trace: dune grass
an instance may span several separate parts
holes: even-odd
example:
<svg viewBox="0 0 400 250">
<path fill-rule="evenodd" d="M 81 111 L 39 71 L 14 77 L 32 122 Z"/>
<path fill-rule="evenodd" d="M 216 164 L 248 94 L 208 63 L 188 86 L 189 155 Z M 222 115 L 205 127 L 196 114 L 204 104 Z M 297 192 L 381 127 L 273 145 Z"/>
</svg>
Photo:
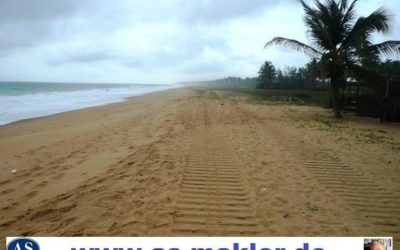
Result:
<svg viewBox="0 0 400 250">
<path fill-rule="evenodd" d="M 324 107 L 328 107 L 329 101 L 329 91 L 321 91 L 299 90 L 265 90 L 221 89 L 197 89 L 198 93 L 203 96 L 213 99 L 221 99 L 228 98 L 232 100 L 240 100 L 245 101 L 249 103 L 255 104 L 278 105 L 302 105 Z"/>
</svg>

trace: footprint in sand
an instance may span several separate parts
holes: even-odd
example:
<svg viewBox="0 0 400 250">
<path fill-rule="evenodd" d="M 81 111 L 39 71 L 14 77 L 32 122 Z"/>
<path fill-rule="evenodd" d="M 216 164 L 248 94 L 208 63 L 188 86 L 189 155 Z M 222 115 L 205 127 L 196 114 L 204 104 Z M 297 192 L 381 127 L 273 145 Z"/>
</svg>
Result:
<svg viewBox="0 0 400 250">
<path fill-rule="evenodd" d="M 162 167 L 169 170 L 174 168 L 174 164 L 172 162 L 168 161 L 164 161 L 161 163 L 161 167 Z"/>
<path fill-rule="evenodd" d="M 66 173 L 60 173 L 56 175 L 51 179 L 53 180 L 57 180 L 64 176 Z"/>
<path fill-rule="evenodd" d="M 30 198 L 36 196 L 38 193 L 38 191 L 34 190 L 36 191 L 32 191 L 26 194 L 25 196 L 26 198 Z"/>
<path fill-rule="evenodd" d="M 31 179 L 29 179 L 25 181 L 24 180 L 23 184 L 28 184 L 34 181 Z"/>
<path fill-rule="evenodd" d="M 10 188 L 8 189 L 7 189 L 0 191 L 0 194 L 4 195 L 7 194 L 15 192 L 15 189 Z"/>
<path fill-rule="evenodd" d="M 6 211 L 11 209 L 15 207 L 14 206 L 8 205 L 6 206 L 1 208 L 0 210 L 2 210 Z"/>
<path fill-rule="evenodd" d="M 42 182 L 35 187 L 43 187 L 48 185 L 48 181 L 44 181 Z"/>
<path fill-rule="evenodd" d="M 77 205 L 75 202 L 74 204 L 58 208 L 57 211 L 63 213 L 64 213 L 68 212 L 77 207 Z"/>
<path fill-rule="evenodd" d="M 64 193 L 62 194 L 57 196 L 57 200 L 62 201 L 60 200 L 65 200 L 71 197 L 73 195 L 69 193 L 67 194 L 68 193 Z"/>
<path fill-rule="evenodd" d="M 49 168 L 53 170 L 60 168 L 59 167 L 59 165 L 53 165 Z"/>
<path fill-rule="evenodd" d="M 32 220 L 36 220 L 44 217 L 50 215 L 55 214 L 53 213 L 57 210 L 53 209 L 45 209 L 38 211 L 32 214 L 29 219 Z"/>
<path fill-rule="evenodd" d="M 96 203 L 97 206 L 105 208 L 113 207 L 116 201 L 120 201 L 123 200 L 124 196 L 121 194 L 115 193 L 117 194 L 108 195 L 101 197 L 100 197 Z"/>
<path fill-rule="evenodd" d="M 38 176 L 40 176 L 46 173 L 41 171 L 40 172 L 36 172 L 36 173 L 32 175 L 36 177 Z"/>
<path fill-rule="evenodd" d="M 82 163 L 88 159 L 87 157 L 83 157 L 81 158 L 77 161 L 76 162 L 77 164 L 81 164 Z"/>
<path fill-rule="evenodd" d="M 10 220 L 5 222 L 4 222 L 0 224 L 0 229 L 2 227 L 6 227 L 7 228 L 12 225 L 16 223 L 16 221 L 14 220 Z"/>
<path fill-rule="evenodd" d="M 0 185 L 2 185 L 6 184 L 10 182 L 10 180 L 3 180 L 5 181 L 0 181 Z"/>
</svg>

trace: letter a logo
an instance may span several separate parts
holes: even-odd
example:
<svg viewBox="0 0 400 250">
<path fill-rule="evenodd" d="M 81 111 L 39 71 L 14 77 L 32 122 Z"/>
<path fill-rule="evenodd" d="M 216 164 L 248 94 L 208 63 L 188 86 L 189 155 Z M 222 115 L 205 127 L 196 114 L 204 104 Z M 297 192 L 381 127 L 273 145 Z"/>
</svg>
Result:
<svg viewBox="0 0 400 250">
<path fill-rule="evenodd" d="M 15 247 L 16 248 L 12 250 L 22 250 L 18 242 L 17 242 Z"/>
<path fill-rule="evenodd" d="M 7 250 L 40 250 L 39 244 L 34 240 L 33 239 L 25 238 L 19 238 L 12 240 L 7 246 Z"/>
</svg>

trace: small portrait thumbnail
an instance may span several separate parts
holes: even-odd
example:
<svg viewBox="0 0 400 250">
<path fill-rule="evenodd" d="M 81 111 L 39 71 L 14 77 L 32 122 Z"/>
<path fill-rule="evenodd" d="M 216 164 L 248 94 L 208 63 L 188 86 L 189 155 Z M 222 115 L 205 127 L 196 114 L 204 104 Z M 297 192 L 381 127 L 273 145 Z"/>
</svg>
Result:
<svg viewBox="0 0 400 250">
<path fill-rule="evenodd" d="M 368 238 L 364 239 L 364 250 L 393 250 L 392 239 L 388 238 Z"/>
</svg>

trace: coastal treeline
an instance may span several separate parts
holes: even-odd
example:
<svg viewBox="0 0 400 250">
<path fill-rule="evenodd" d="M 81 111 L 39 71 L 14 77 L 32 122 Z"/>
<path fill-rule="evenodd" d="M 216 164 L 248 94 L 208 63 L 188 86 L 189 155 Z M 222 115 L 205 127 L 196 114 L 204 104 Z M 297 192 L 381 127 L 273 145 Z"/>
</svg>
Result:
<svg viewBox="0 0 400 250">
<path fill-rule="evenodd" d="M 362 77 L 357 77 L 357 75 L 349 76 L 342 94 L 343 102 L 343 109 L 356 112 L 359 115 L 375 117 L 379 117 L 383 120 L 400 121 L 400 61 L 387 60 L 383 61 L 378 58 L 374 61 L 370 61 L 365 67 L 370 71 L 368 78 Z M 331 87 L 330 81 L 316 61 L 314 60 L 302 67 L 291 67 L 287 66 L 282 70 L 274 66 L 271 62 L 267 61 L 260 67 L 258 80 L 257 89 L 274 90 L 304 90 L 311 91 L 315 90 L 330 91 Z M 325 101 L 330 107 L 334 106 L 330 98 Z"/>
<path fill-rule="evenodd" d="M 295 49 L 309 56 L 319 73 L 320 82 L 328 82 L 331 94 L 331 102 L 335 112 L 335 116 L 339 118 L 347 104 L 345 96 L 348 88 L 354 86 L 360 95 L 361 86 L 368 89 L 369 95 L 374 96 L 379 100 L 379 116 L 384 120 L 395 118 L 399 116 L 398 90 L 398 79 L 391 75 L 386 75 L 382 69 L 392 67 L 397 63 L 389 62 L 380 63 L 379 58 L 383 55 L 400 54 L 400 41 L 386 41 L 378 43 L 373 43 L 372 38 L 375 33 L 388 33 L 390 29 L 389 24 L 390 13 L 385 9 L 379 8 L 367 16 L 357 17 L 356 12 L 357 0 L 350 1 L 344 0 L 327 0 L 323 2 L 316 0 L 312 6 L 303 1 L 299 0 L 305 13 L 304 20 L 311 43 L 307 44 L 293 39 L 282 37 L 276 37 L 266 43 L 265 47 L 276 45 L 284 45 Z M 365 89 L 363 95 L 368 93 Z M 272 79 L 268 74 L 267 78 Z"/>
<path fill-rule="evenodd" d="M 248 78 L 234 77 L 230 76 L 223 78 L 214 80 L 206 81 L 189 82 L 187 84 L 200 86 L 210 88 L 232 89 L 256 89 L 259 83 L 259 78 L 257 77 L 246 77 Z"/>
<path fill-rule="evenodd" d="M 282 69 L 277 68 L 269 61 L 265 61 L 261 67 L 258 73 L 258 78 L 259 82 L 257 85 L 257 89 L 283 89 L 306 90 L 329 90 L 329 82 L 321 76 L 321 73 L 315 59 L 307 64 L 303 67 L 296 67 L 286 66 Z"/>
</svg>

